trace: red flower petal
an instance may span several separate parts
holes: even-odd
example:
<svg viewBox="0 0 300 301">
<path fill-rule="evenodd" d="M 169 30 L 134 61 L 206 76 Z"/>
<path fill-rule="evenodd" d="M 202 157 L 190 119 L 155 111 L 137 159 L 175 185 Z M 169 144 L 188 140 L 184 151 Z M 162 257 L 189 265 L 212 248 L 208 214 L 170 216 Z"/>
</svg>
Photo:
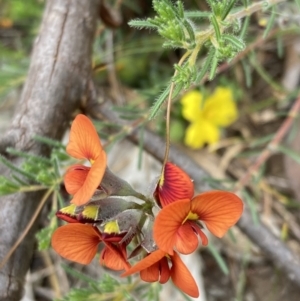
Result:
<svg viewBox="0 0 300 301">
<path fill-rule="evenodd" d="M 204 232 L 200 229 L 199 225 L 198 225 L 194 222 L 190 221 L 189 223 L 191 224 L 193 229 L 200 237 L 202 244 L 202 245 L 206 246 L 208 243 L 208 239 Z"/>
<path fill-rule="evenodd" d="M 170 276 L 170 271 L 167 257 L 164 256 L 164 257 L 160 259 L 160 260 L 149 267 L 140 271 L 140 276 L 143 281 L 150 282 L 154 282 L 158 281 L 162 284 L 166 283 L 169 280 Z"/>
<path fill-rule="evenodd" d="M 100 139 L 94 126 L 92 122 L 84 115 L 80 114 L 77 115 L 72 124 L 70 134 L 69 142 L 66 149 L 68 154 L 76 158 L 81 159 L 96 160 L 103 150 L 101 144 Z"/>
<path fill-rule="evenodd" d="M 162 177 L 158 183 L 155 196 L 158 197 L 160 205 L 163 207 L 175 201 L 186 199 L 191 199 L 194 194 L 194 185 L 192 181 L 188 175 L 181 169 L 177 166 L 169 162 L 167 162 L 164 168 L 164 171 Z"/>
<path fill-rule="evenodd" d="M 189 222 L 186 223 L 180 226 L 177 232 L 175 246 L 178 252 L 182 254 L 190 254 L 196 250 L 198 246 L 199 242 L 198 239 L 197 232 L 195 232 Z"/>
<path fill-rule="evenodd" d="M 173 256 L 173 249 L 175 245 L 177 237 L 177 232 L 181 226 L 190 211 L 191 204 L 190 200 L 180 200 L 182 201 L 177 201 L 170 204 L 162 209 L 157 216 L 154 223 L 153 232 L 153 236 L 156 243 L 159 248 L 169 254 Z"/>
<path fill-rule="evenodd" d="M 106 154 L 103 150 L 95 162 L 92 165 L 81 188 L 76 192 L 71 202 L 78 206 L 84 205 L 86 203 L 90 200 L 99 184 L 100 184 L 104 174 L 106 167 Z"/>
<path fill-rule="evenodd" d="M 159 282 L 162 284 L 166 283 L 169 279 L 171 274 L 168 262 L 168 258 L 165 256 L 159 261 L 160 269 L 160 273 Z"/>
<path fill-rule="evenodd" d="M 95 230 L 93 226 L 76 223 L 71 223 L 58 228 L 53 234 L 52 239 L 52 246 L 55 251 L 63 257 L 67 259 L 78 263 L 85 264 L 89 264 L 97 253 L 98 244 L 100 243 L 101 239 L 99 233 Z"/>
<path fill-rule="evenodd" d="M 209 231 L 218 237 L 223 237 L 227 230 L 237 222 L 242 214 L 243 208 L 243 202 L 239 197 L 232 193 L 224 191 L 209 191 L 196 196 L 192 199 L 191 204 L 191 211 L 195 213 L 199 216 L 199 219 L 205 223 Z"/>
<path fill-rule="evenodd" d="M 58 211 L 56 212 L 56 216 L 61 219 L 69 223 L 78 223 L 77 216 L 75 213 L 76 209 L 76 206 L 74 205 L 69 205 L 69 206 L 62 208 Z"/>
<path fill-rule="evenodd" d="M 106 244 L 105 248 L 102 251 L 100 257 L 100 264 L 105 266 L 113 270 L 120 271 L 126 269 L 127 271 L 130 267 L 129 263 L 126 260 L 123 256 L 122 252 L 119 248 L 114 245 L 110 244 Z"/>
<path fill-rule="evenodd" d="M 58 213 L 57 211 L 56 216 L 59 218 L 64 221 L 68 223 L 79 223 L 81 222 L 77 220 L 76 216 L 74 217 L 75 216 L 71 216 L 67 214 L 63 214 L 59 212 Z"/>
<path fill-rule="evenodd" d="M 76 194 L 78 191 L 83 185 L 86 179 L 89 172 L 90 168 L 83 165 L 78 164 L 70 167 L 66 172 L 64 178 L 65 187 L 68 193 L 72 195 Z"/>
<path fill-rule="evenodd" d="M 172 258 L 171 279 L 177 287 L 185 293 L 192 297 L 197 298 L 199 295 L 199 291 L 196 283 L 193 277 L 177 253 L 173 254 Z"/>
<path fill-rule="evenodd" d="M 149 267 L 144 269 L 140 271 L 140 276 L 143 281 L 148 282 L 155 282 L 159 280 L 160 269 L 159 271 L 160 266 L 159 262 L 157 262 L 155 263 Z"/>
<path fill-rule="evenodd" d="M 161 260 L 166 254 L 164 251 L 160 250 L 157 250 L 151 253 L 143 259 L 121 275 L 123 277 L 131 275 L 137 272 L 139 272 L 151 266 Z"/>
</svg>

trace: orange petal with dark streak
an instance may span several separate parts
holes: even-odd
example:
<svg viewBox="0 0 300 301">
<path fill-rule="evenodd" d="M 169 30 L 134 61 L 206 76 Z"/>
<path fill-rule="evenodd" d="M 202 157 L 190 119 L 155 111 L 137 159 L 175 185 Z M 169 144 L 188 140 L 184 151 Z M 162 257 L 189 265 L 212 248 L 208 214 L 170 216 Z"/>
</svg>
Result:
<svg viewBox="0 0 300 301">
<path fill-rule="evenodd" d="M 137 272 L 139 272 L 151 266 L 156 263 L 163 258 L 166 254 L 164 251 L 160 250 L 156 250 L 148 255 L 132 267 L 120 276 L 122 276 L 123 277 L 131 275 Z"/>
<path fill-rule="evenodd" d="M 204 232 L 201 230 L 200 226 L 195 223 L 196 222 L 191 221 L 188 223 L 190 223 L 193 229 L 199 236 L 201 240 L 203 246 L 207 246 L 208 242 L 208 239 Z"/>
<path fill-rule="evenodd" d="M 159 282 L 162 284 L 166 283 L 169 280 L 170 276 L 170 270 L 168 262 L 168 259 L 165 255 L 159 262 L 160 267 L 160 271 Z"/>
<path fill-rule="evenodd" d="M 190 211 L 191 204 L 190 200 L 183 200 L 177 201 L 172 203 L 165 207 L 160 211 L 155 219 L 153 230 L 153 236 L 156 243 L 159 248 L 169 254 L 173 256 L 173 249 L 175 245 L 177 237 L 177 231 L 181 226 Z"/>
<path fill-rule="evenodd" d="M 64 181 L 65 187 L 68 193 L 72 195 L 76 194 L 78 191 L 83 185 L 86 179 L 89 172 L 90 168 L 83 165 L 78 164 L 70 167 L 66 172 L 64 177 Z"/>
<path fill-rule="evenodd" d="M 170 276 L 170 271 L 168 263 L 168 260 L 166 256 L 160 259 L 160 260 L 149 267 L 140 271 L 140 276 L 143 281 L 150 282 L 154 282 L 158 281 L 162 284 L 166 283 L 169 280 Z"/>
<path fill-rule="evenodd" d="M 190 254 L 196 250 L 198 246 L 199 242 L 197 232 L 196 234 L 192 227 L 188 222 L 179 227 L 176 234 L 176 239 L 175 246 L 177 251 L 182 254 Z"/>
<path fill-rule="evenodd" d="M 199 291 L 196 283 L 193 277 L 177 253 L 174 253 L 174 257 L 173 255 L 171 259 L 172 259 L 171 278 L 172 280 L 177 287 L 185 293 L 190 296 L 196 298 L 199 296 Z"/>
<path fill-rule="evenodd" d="M 71 127 L 70 134 L 69 142 L 66 148 L 68 154 L 76 158 L 81 159 L 96 160 L 103 150 L 101 144 L 100 139 L 94 126 L 90 119 L 84 115 L 78 114 L 74 120 Z"/>
<path fill-rule="evenodd" d="M 76 192 L 71 202 L 78 206 L 84 205 L 86 203 L 90 200 L 99 184 L 100 184 L 104 174 L 106 167 L 106 154 L 103 150 L 95 162 L 92 165 L 81 188 Z"/>
<path fill-rule="evenodd" d="M 126 257 L 126 247 L 124 244 L 120 245 L 115 245 L 111 243 L 107 242 L 105 247 L 102 251 L 100 257 L 100 264 L 105 266 L 113 270 L 121 271 L 122 270 L 127 270 L 130 268 L 130 264 L 129 264 L 124 256 L 124 253 Z"/>
<path fill-rule="evenodd" d="M 149 267 L 146 268 L 140 271 L 140 277 L 143 281 L 148 282 L 154 282 L 159 281 L 160 269 L 159 271 L 160 266 L 159 262 L 157 262 L 155 263 Z"/>
<path fill-rule="evenodd" d="M 160 205 L 164 207 L 172 202 L 184 199 L 191 199 L 194 194 L 194 184 L 190 178 L 182 169 L 175 165 L 169 162 L 167 162 L 164 168 L 163 178 L 159 182 L 157 186 L 156 195 L 159 199 Z"/>
<path fill-rule="evenodd" d="M 56 229 L 52 236 L 52 246 L 55 251 L 60 255 L 65 258 L 72 261 L 83 264 L 89 264 L 97 253 L 98 245 L 101 240 L 99 233 L 95 230 L 93 226 L 76 223 L 72 223 L 63 226 Z"/>
<path fill-rule="evenodd" d="M 191 211 L 197 214 L 201 221 L 205 222 L 206 226 L 211 233 L 218 237 L 223 237 L 227 230 L 231 227 L 238 221 L 242 214 L 243 210 L 243 202 L 239 197 L 232 193 L 225 191 L 209 191 L 196 196 L 192 199 L 191 204 Z"/>
</svg>

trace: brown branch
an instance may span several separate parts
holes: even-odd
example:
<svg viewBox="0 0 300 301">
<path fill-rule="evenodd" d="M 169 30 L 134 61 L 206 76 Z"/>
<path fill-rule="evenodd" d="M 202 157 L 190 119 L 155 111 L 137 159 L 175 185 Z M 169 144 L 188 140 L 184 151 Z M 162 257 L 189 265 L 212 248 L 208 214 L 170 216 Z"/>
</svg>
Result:
<svg viewBox="0 0 300 301">
<path fill-rule="evenodd" d="M 274 137 L 267 146 L 261 153 L 254 164 L 250 167 L 245 175 L 236 183 L 235 187 L 235 191 L 238 191 L 244 187 L 250 180 L 251 176 L 258 172 L 258 170 L 262 164 L 264 164 L 266 161 L 276 149 L 289 130 L 293 123 L 296 117 L 298 116 L 300 108 L 300 96 L 298 96 L 287 117 L 282 124 L 276 133 Z"/>
<path fill-rule="evenodd" d="M 75 110 L 79 107 L 82 100 L 86 98 L 89 90 L 89 82 L 91 75 L 91 62 L 92 44 L 95 31 L 99 2 L 95 1 L 68 0 L 64 1 L 58 0 L 49 0 L 45 10 L 39 35 L 35 43 L 27 79 L 13 118 L 11 126 L 0 142 L 0 149 L 2 153 L 8 145 L 20 150 L 44 156 L 49 156 L 49 148 L 36 142 L 33 138 L 36 134 L 60 140 L 70 121 Z M 21 193 L 0 197 L 0 233 L 1 237 L 0 252 L 0 261 L 7 255 L 32 217 L 40 202 L 43 192 Z M 21 299 L 24 277 L 29 267 L 34 247 L 35 240 L 34 236 L 37 228 L 37 221 L 20 245 L 0 271 L 0 300 L 7 300 L 12 301 Z M 8 175 L 10 171 L 0 165 L 0 175 Z M 12 163 L 18 166 L 22 165 L 22 160 L 18 158 L 12 158 Z"/>
<path fill-rule="evenodd" d="M 290 280 L 300 287 L 300 259 L 297 255 L 292 253 L 280 239 L 272 234 L 268 228 L 261 223 L 256 226 L 254 223 L 248 208 L 245 208 L 242 216 L 237 225 L 264 253 L 266 257 L 272 260 L 273 264 L 282 270 Z M 170 161 L 176 164 L 182 168 L 194 179 L 196 190 L 201 191 L 211 190 L 211 187 L 202 179 L 205 178 L 210 177 L 204 170 L 200 168 L 196 162 L 176 147 L 172 146 L 169 154 Z M 147 130 L 144 130 L 143 143 L 144 149 L 162 162 L 164 156 L 165 141 L 157 135 Z M 102 116 L 115 123 L 123 123 L 109 107 L 105 104 L 100 109 Z M 139 134 L 136 130 L 129 137 L 134 143 L 139 144 Z"/>
</svg>

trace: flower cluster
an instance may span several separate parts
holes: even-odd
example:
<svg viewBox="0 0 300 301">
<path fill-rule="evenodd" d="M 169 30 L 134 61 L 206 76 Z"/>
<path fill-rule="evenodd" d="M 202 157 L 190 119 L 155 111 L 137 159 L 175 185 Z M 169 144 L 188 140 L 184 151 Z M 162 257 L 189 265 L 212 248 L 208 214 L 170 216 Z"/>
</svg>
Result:
<svg viewBox="0 0 300 301">
<path fill-rule="evenodd" d="M 220 138 L 220 128 L 226 127 L 233 123 L 237 118 L 238 114 L 235 102 L 234 101 L 231 89 L 224 87 L 217 87 L 215 91 L 211 95 L 206 98 L 204 98 L 203 94 L 195 90 L 187 92 L 181 99 L 183 117 L 190 122 L 185 135 L 185 144 L 191 148 L 195 149 L 203 147 L 206 143 L 211 144 L 216 143 Z"/>
<path fill-rule="evenodd" d="M 183 170 L 168 161 L 165 165 L 151 197 L 147 197 L 135 191 L 128 183 L 114 175 L 107 167 L 106 156 L 95 128 L 90 120 L 83 115 L 78 115 L 72 124 L 69 143 L 66 151 L 72 156 L 79 159 L 86 159 L 91 163 L 91 167 L 77 164 L 68 169 L 65 176 L 65 185 L 67 190 L 73 197 L 70 205 L 57 211 L 57 216 L 69 223 L 58 228 L 54 233 L 52 239 L 52 246 L 60 255 L 69 260 L 83 264 L 89 264 L 98 252 L 98 244 L 104 244 L 100 256 L 100 264 L 117 271 L 124 271 L 121 276 L 128 276 L 138 272 L 143 281 L 165 283 L 171 278 L 174 284 L 185 293 L 193 297 L 199 296 L 198 288 L 191 274 L 182 261 L 179 254 L 190 254 L 196 250 L 200 240 L 204 246 L 208 244 L 208 239 L 204 232 L 204 224 L 209 231 L 218 237 L 222 237 L 230 227 L 237 222 L 243 212 L 243 203 L 235 194 L 224 191 L 210 191 L 194 196 L 194 187 L 193 182 Z M 144 200 L 142 205 L 119 198 L 130 195 Z M 129 262 L 132 258 L 138 256 L 142 259 L 132 267 Z M 161 210 L 155 217 L 152 208 L 157 205 Z M 134 244 L 132 254 L 127 254 L 128 244 Z"/>
</svg>

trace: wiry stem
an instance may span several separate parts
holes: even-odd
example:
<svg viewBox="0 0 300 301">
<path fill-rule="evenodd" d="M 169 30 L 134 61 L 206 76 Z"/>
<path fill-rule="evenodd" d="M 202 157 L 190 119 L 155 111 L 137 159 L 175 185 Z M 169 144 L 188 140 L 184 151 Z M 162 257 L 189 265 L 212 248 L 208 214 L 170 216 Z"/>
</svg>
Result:
<svg viewBox="0 0 300 301">
<path fill-rule="evenodd" d="M 24 230 L 18 239 L 11 248 L 10 250 L 2 260 L 0 263 L 0 269 L 2 268 L 9 259 L 14 252 L 18 247 L 24 239 L 27 234 L 33 225 L 41 210 L 46 202 L 48 198 L 54 190 L 54 186 L 47 191 L 42 199 L 39 204 L 34 213 L 34 214 Z"/>
<path fill-rule="evenodd" d="M 146 203 L 151 205 L 151 207 L 153 206 L 153 202 L 152 199 L 149 198 L 143 194 L 135 191 L 135 193 L 133 195 L 134 197 L 139 198 L 139 199 L 144 201 Z"/>
<path fill-rule="evenodd" d="M 247 185 L 252 175 L 253 175 L 257 172 L 259 168 L 270 156 L 276 149 L 279 144 L 284 137 L 286 133 L 287 133 L 296 117 L 298 116 L 300 108 L 300 95 L 299 95 L 289 113 L 288 116 L 282 124 L 281 126 L 272 140 L 267 146 L 257 159 L 255 163 L 249 168 L 247 173 L 236 183 L 234 191 L 238 191 L 242 189 L 245 185 Z"/>
<path fill-rule="evenodd" d="M 171 109 L 172 95 L 174 90 L 175 84 L 173 80 L 170 87 L 170 90 L 167 102 L 166 121 L 166 142 L 165 151 L 161 174 L 163 174 L 164 170 L 164 167 L 168 160 L 169 155 L 170 143 L 170 115 Z M 178 63 L 178 66 L 181 66 L 186 59 L 191 53 L 191 51 L 187 51 L 182 57 Z M 178 71 L 176 70 L 174 73 L 173 79 L 176 76 Z"/>
<path fill-rule="evenodd" d="M 226 21 L 232 22 L 235 20 L 236 20 L 249 16 L 258 11 L 262 10 L 267 7 L 265 6 L 267 5 L 271 6 L 281 2 L 283 2 L 286 0 L 272 0 L 268 1 L 263 1 L 257 2 L 235 13 L 229 15 L 226 19 Z"/>
</svg>

